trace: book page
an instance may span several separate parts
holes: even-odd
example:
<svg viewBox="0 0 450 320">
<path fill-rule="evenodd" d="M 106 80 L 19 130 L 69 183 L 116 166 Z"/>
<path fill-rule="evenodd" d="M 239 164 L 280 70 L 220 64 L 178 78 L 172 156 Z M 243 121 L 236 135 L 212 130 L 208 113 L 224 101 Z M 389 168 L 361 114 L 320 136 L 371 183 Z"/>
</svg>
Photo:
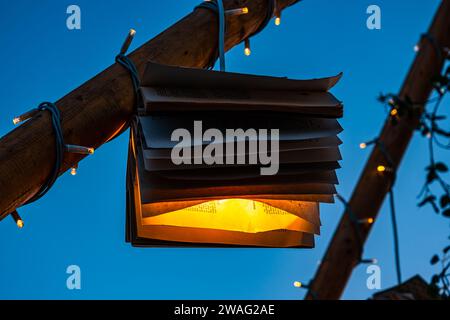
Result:
<svg viewBox="0 0 450 320">
<path fill-rule="evenodd" d="M 197 228 L 222 230 L 243 232 L 250 233 L 256 233 L 282 229 L 296 231 L 319 234 L 320 228 L 308 221 L 300 218 L 286 211 L 276 208 L 264 203 L 249 200 L 239 199 L 228 199 L 226 200 L 211 201 L 202 204 L 180 210 L 156 216 L 143 219 L 143 224 L 148 225 L 160 225 Z"/>
</svg>

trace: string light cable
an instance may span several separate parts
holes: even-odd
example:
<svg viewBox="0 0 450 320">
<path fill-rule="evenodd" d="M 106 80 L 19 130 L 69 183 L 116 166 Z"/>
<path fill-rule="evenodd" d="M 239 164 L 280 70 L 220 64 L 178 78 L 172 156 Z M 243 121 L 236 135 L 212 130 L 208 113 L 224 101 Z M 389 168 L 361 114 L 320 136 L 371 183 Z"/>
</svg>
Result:
<svg viewBox="0 0 450 320">
<path fill-rule="evenodd" d="M 358 264 L 373 264 L 377 263 L 377 259 L 364 259 L 363 256 L 364 252 L 364 248 L 361 231 L 361 226 L 371 224 L 374 222 L 373 218 L 362 219 L 358 219 L 357 216 L 353 211 L 348 201 L 340 194 L 336 194 L 336 198 L 344 205 L 345 210 L 352 225 L 355 235 L 356 240 L 358 244 L 359 253 L 358 254 L 359 258 L 358 260 Z"/>
<path fill-rule="evenodd" d="M 223 0 L 206 0 L 198 6 L 196 6 L 194 10 L 201 8 L 207 9 L 218 15 L 219 25 L 218 46 L 216 52 L 213 56 L 212 60 L 205 66 L 209 69 L 212 69 L 219 58 L 220 62 L 220 71 L 226 71 L 225 52 L 226 17 L 247 14 L 249 13 L 249 9 L 245 7 L 241 8 L 225 10 L 223 4 Z M 267 9 L 265 18 L 255 31 L 243 39 L 244 45 L 244 54 L 249 57 L 251 53 L 250 38 L 258 34 L 267 26 L 274 15 L 275 15 L 275 25 L 281 25 L 281 10 L 278 6 L 276 0 L 267 0 Z M 297 0 L 288 6 L 292 6 L 302 0 Z"/>
<path fill-rule="evenodd" d="M 401 272 L 400 251 L 398 228 L 396 215 L 394 188 L 397 174 L 396 173 L 397 169 L 395 167 L 393 160 L 384 143 L 379 139 L 381 138 L 377 138 L 370 141 L 360 144 L 360 148 L 364 149 L 368 146 L 375 145 L 384 157 L 385 163 L 378 165 L 376 169 L 377 173 L 383 177 L 388 176 L 390 180 L 389 191 L 389 203 L 391 215 L 391 220 L 393 231 L 394 252 L 395 258 L 395 264 L 397 279 L 398 283 L 401 284 L 402 280 Z M 396 117 L 398 113 L 390 111 L 390 117 Z M 397 110 L 394 104 L 391 110 Z"/>
<path fill-rule="evenodd" d="M 129 72 L 132 83 L 134 95 L 135 103 L 135 111 L 136 113 L 140 103 L 140 90 L 141 82 L 138 71 L 135 65 L 131 59 L 126 55 L 131 44 L 137 32 L 131 28 L 124 42 L 118 55 L 116 56 L 115 61 L 125 69 Z M 130 124 L 130 120 L 128 120 L 119 131 L 114 134 L 106 141 L 108 142 L 112 141 L 123 133 L 129 128 Z"/>
<path fill-rule="evenodd" d="M 218 45 L 217 50 L 211 62 L 207 66 L 208 69 L 212 69 L 218 58 L 220 61 L 220 71 L 226 71 L 225 50 L 226 17 L 225 15 L 227 14 L 224 9 L 223 0 L 212 0 L 210 1 L 203 1 L 200 5 L 196 6 L 194 10 L 199 8 L 203 8 L 211 11 L 216 14 L 217 14 L 219 23 L 218 34 Z M 229 15 L 244 14 L 248 14 L 248 8 L 241 8 L 239 9 L 233 9 L 228 11 Z"/>
<path fill-rule="evenodd" d="M 26 205 L 35 202 L 44 196 L 51 188 L 54 184 L 60 173 L 65 153 L 73 153 L 86 155 L 90 155 L 94 153 L 94 148 L 76 145 L 66 144 L 64 138 L 61 126 L 61 115 L 59 109 L 54 103 L 48 102 L 42 102 L 37 109 L 34 109 L 14 119 L 13 121 L 15 125 L 33 118 L 40 113 L 45 112 L 49 112 L 51 116 L 51 122 L 55 137 L 55 161 L 52 170 L 47 178 L 38 191 L 28 200 L 23 204 Z M 11 213 L 11 215 L 20 229 L 23 227 L 23 221 L 16 210 Z"/>
</svg>

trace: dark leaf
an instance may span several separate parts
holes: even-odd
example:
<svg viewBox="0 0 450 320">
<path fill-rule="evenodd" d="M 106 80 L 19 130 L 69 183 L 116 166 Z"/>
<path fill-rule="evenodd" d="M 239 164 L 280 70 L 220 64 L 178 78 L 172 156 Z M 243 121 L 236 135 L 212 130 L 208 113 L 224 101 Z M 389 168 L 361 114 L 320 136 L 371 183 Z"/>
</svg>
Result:
<svg viewBox="0 0 450 320">
<path fill-rule="evenodd" d="M 447 209 L 443 211 L 442 214 L 444 217 L 450 218 L 450 209 Z"/>
<path fill-rule="evenodd" d="M 384 103 L 386 102 L 387 98 L 387 96 L 381 93 L 380 93 L 377 99 L 379 102 Z"/>
<path fill-rule="evenodd" d="M 450 203 L 450 196 L 446 194 L 444 194 L 440 199 L 440 204 L 441 208 L 443 208 L 447 207 Z"/>
<path fill-rule="evenodd" d="M 441 136 L 446 137 L 450 137 L 450 132 L 448 132 L 439 128 L 440 127 L 436 127 L 434 130 L 435 133 Z"/>
<path fill-rule="evenodd" d="M 434 265 L 440 261 L 439 256 L 437 255 L 435 255 L 431 258 L 430 263 L 432 265 Z"/>
<path fill-rule="evenodd" d="M 448 246 L 443 249 L 443 253 L 446 254 L 450 251 L 450 246 Z"/>
<path fill-rule="evenodd" d="M 436 198 L 434 195 L 431 195 L 427 197 L 421 201 L 418 205 L 419 207 L 423 207 L 425 204 L 433 202 L 437 199 Z"/>
<path fill-rule="evenodd" d="M 441 162 L 437 162 L 439 163 L 436 163 L 434 167 L 435 167 L 435 169 L 439 172 L 448 172 L 448 167 L 443 163 Z"/>
</svg>

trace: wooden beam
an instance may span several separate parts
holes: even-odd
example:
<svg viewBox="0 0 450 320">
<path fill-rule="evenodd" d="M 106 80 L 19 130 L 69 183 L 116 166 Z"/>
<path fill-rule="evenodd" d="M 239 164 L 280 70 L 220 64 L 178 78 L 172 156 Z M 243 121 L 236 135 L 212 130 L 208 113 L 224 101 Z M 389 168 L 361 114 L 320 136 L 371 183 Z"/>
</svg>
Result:
<svg viewBox="0 0 450 320">
<path fill-rule="evenodd" d="M 88 146 L 98 148 L 122 128 L 133 112 L 134 99 L 132 82 L 127 71 L 118 64 L 114 64 L 55 103 L 61 111 L 63 131 L 66 143 Z M 43 113 L 14 130 L 0 140 L 0 220 L 20 206 L 36 193 L 47 178 L 52 169 L 55 157 L 54 137 L 49 114 Z M 218 22 L 215 13 L 205 9 L 198 9 L 129 55 L 141 75 L 148 60 L 160 63 L 179 66 L 203 68 L 208 64 L 217 47 Z M 248 7 L 249 13 L 245 15 L 227 17 L 227 31 L 225 43 L 226 51 L 240 43 L 260 26 L 267 14 L 268 0 L 225 0 L 224 4 L 226 9 Z M 66 154 L 61 172 L 61 174 L 80 161 L 83 157 Z M 278 6 L 284 8 L 297 2 L 297 0 L 278 0 Z M 117 42 L 119 50 L 123 39 L 119 38 Z M 124 37 L 128 30 L 124 30 Z"/>
<path fill-rule="evenodd" d="M 305 299 L 339 299 L 344 290 L 354 268 L 359 262 L 359 247 L 356 234 L 349 217 L 348 212 L 344 212 L 340 222 L 317 272 L 309 286 L 309 290 Z M 439 54 L 436 47 L 429 38 L 423 36 L 420 45 L 420 50 L 405 80 L 399 96 L 402 100 L 409 96 L 413 102 L 422 102 L 428 99 L 432 91 L 432 79 L 440 73 L 444 64 L 445 55 L 442 49 L 450 47 L 450 0 L 443 0 L 428 33 L 441 48 L 443 54 Z M 376 169 L 379 164 L 387 164 L 380 149 L 376 146 L 371 154 L 349 202 L 351 210 L 359 219 L 376 218 L 380 208 L 390 187 L 391 180 L 388 175 L 380 175 Z M 386 121 L 380 136 L 380 140 L 388 151 L 396 168 L 398 168 L 413 135 L 413 128 L 417 127 L 421 111 L 416 117 L 402 117 L 397 125 L 393 125 L 389 117 Z M 373 225 L 361 225 L 361 239 L 364 244 Z M 422 111 L 424 106 L 420 106 Z"/>
</svg>

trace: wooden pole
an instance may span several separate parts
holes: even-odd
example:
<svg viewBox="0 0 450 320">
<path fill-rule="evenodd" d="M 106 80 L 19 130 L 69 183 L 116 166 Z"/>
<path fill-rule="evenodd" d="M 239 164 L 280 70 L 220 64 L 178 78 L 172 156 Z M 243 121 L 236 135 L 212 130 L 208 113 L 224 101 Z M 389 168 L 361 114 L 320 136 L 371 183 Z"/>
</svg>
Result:
<svg viewBox="0 0 450 320">
<path fill-rule="evenodd" d="M 61 111 L 63 131 L 66 143 L 98 148 L 123 128 L 133 111 L 134 99 L 133 88 L 129 73 L 121 65 L 115 64 L 104 71 L 55 103 Z M 53 166 L 55 155 L 54 137 L 49 114 L 43 113 L 14 130 L 0 140 L 0 220 L 23 204 L 36 193 L 47 178 Z M 141 75 L 148 60 L 160 63 L 179 66 L 204 68 L 208 63 L 217 47 L 218 23 L 216 14 L 206 9 L 198 9 L 129 55 Z M 268 0 L 224 0 L 225 9 L 248 7 L 249 13 L 244 15 L 227 17 L 227 32 L 225 40 L 225 49 L 227 50 L 240 43 L 260 26 L 267 14 Z M 66 154 L 61 172 L 62 173 L 78 163 L 83 157 Z M 296 2 L 296 0 L 278 0 L 279 7 L 284 8 Z M 118 52 L 122 39 L 118 39 Z M 111 52 L 112 61 L 115 53 Z"/>
<path fill-rule="evenodd" d="M 345 211 L 318 270 L 309 287 L 306 299 L 339 299 L 351 275 L 353 268 L 359 264 L 359 248 L 358 239 L 347 212 Z M 450 0 L 443 0 L 431 26 L 428 32 L 429 37 L 422 37 L 418 54 L 407 76 L 399 95 L 402 100 L 408 97 L 414 102 L 425 102 L 429 97 L 432 90 L 432 79 L 440 73 L 444 64 L 445 54 L 443 49 L 450 47 Z M 386 160 L 379 148 L 375 147 L 370 156 L 349 203 L 352 212 L 359 219 L 376 218 L 392 182 L 388 174 L 379 174 L 376 167 L 381 164 L 386 165 Z M 422 105 L 417 117 L 407 117 L 401 118 L 397 125 L 393 125 L 389 117 L 386 121 L 380 136 L 380 140 L 387 150 L 391 157 L 396 169 L 399 165 L 413 135 L 413 128 L 417 127 L 424 106 Z M 360 225 L 361 239 L 363 246 L 373 225 Z M 438 53 L 438 49 L 433 41 L 440 47 L 441 54 Z"/>
</svg>

